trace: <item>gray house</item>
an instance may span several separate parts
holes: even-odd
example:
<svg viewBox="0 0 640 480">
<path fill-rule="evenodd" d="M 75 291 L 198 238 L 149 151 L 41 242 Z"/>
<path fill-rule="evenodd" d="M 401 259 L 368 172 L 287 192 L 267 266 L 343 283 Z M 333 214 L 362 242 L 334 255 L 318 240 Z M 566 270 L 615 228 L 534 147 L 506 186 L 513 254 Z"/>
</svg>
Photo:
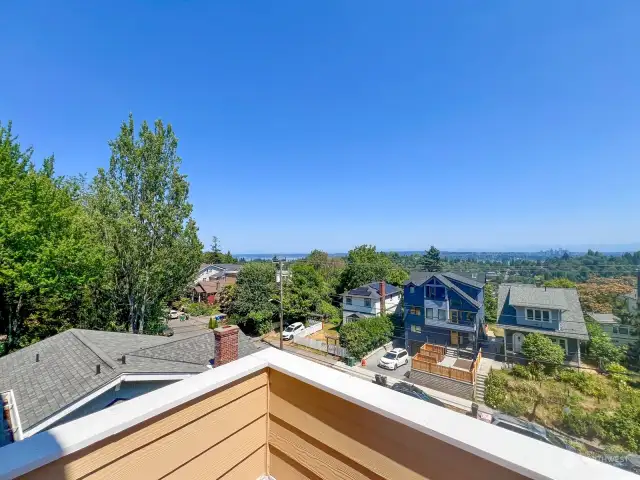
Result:
<svg viewBox="0 0 640 480">
<path fill-rule="evenodd" d="M 216 356 L 217 331 L 200 328 L 169 337 L 76 329 L 68 330 L 0 358 L 0 407 L 5 407 L 9 413 L 4 420 L 11 420 L 11 429 L 3 422 L 0 434 L 0 446 L 106 408 L 202 372 L 222 362 Z M 237 351 L 236 358 L 252 354 L 260 348 L 236 328 L 237 334 L 233 346 Z"/>
<path fill-rule="evenodd" d="M 606 335 L 610 337 L 613 343 L 618 346 L 625 345 L 630 345 L 634 343 L 638 340 L 640 332 L 633 325 L 623 324 L 620 318 L 611 313 L 590 313 L 588 315 L 591 319 L 599 324 Z"/>
<path fill-rule="evenodd" d="M 499 286 L 498 305 L 498 326 L 502 327 L 505 333 L 504 338 L 505 350 L 507 354 L 522 354 L 522 344 L 527 334 L 534 332 L 543 334 L 566 351 L 566 361 L 580 364 L 580 343 L 590 340 L 576 289 L 537 287 L 530 285 L 503 284 Z"/>
</svg>

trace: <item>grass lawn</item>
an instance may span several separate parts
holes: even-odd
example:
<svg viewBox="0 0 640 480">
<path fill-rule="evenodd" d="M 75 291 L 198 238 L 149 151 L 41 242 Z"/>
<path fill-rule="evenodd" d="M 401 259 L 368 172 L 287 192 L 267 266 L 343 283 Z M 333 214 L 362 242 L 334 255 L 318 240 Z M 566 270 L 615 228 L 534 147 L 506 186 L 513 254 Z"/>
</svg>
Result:
<svg viewBox="0 0 640 480">
<path fill-rule="evenodd" d="M 337 339 L 339 336 L 338 325 L 333 324 L 329 322 L 325 322 L 322 329 L 310 335 L 310 338 L 317 340 L 324 341 L 326 337 L 332 337 Z"/>
<path fill-rule="evenodd" d="M 504 337 L 504 329 L 493 324 L 488 323 L 488 329 L 492 332 L 493 332 L 496 337 Z"/>
</svg>

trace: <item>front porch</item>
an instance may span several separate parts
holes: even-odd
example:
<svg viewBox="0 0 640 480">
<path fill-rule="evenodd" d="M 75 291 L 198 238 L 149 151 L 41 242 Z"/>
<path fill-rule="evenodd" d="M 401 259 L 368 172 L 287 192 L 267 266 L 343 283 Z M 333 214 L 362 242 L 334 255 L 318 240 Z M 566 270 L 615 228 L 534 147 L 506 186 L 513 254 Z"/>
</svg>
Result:
<svg viewBox="0 0 640 480">
<path fill-rule="evenodd" d="M 569 366 L 581 367 L 581 340 L 567 336 L 563 336 L 557 332 L 539 331 L 532 331 L 532 329 L 505 329 L 504 330 L 503 344 L 505 355 L 505 362 L 510 363 L 519 363 L 524 364 L 528 361 L 522 352 L 522 345 L 527 334 L 532 333 L 539 333 L 545 336 L 565 350 L 565 364 Z"/>
</svg>

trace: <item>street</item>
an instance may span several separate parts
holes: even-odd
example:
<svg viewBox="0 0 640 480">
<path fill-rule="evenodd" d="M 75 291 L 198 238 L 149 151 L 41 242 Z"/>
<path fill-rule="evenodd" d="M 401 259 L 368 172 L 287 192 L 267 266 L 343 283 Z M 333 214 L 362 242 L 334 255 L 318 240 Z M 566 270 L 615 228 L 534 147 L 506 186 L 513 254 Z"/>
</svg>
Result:
<svg viewBox="0 0 640 480">
<path fill-rule="evenodd" d="M 395 370 L 390 370 L 377 366 L 380 359 L 386 352 L 386 350 L 382 349 L 366 359 L 366 365 L 363 367 L 378 374 L 389 376 L 393 378 L 402 379 L 406 378 L 404 373 L 408 373 L 410 369 L 409 364 L 400 367 Z M 400 339 L 395 339 L 391 348 L 404 348 L 404 341 Z"/>
</svg>

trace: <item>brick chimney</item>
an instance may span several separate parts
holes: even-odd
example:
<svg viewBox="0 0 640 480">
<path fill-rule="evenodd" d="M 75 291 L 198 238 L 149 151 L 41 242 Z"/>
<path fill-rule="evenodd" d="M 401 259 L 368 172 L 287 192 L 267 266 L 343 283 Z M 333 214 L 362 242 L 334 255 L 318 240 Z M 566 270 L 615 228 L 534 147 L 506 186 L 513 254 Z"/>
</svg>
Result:
<svg viewBox="0 0 640 480">
<path fill-rule="evenodd" d="M 215 345 L 215 354 L 214 367 L 220 366 L 238 359 L 238 342 L 239 328 L 235 325 L 226 325 L 228 326 L 219 327 L 214 329 Z"/>
<path fill-rule="evenodd" d="M 380 306 L 381 315 L 385 315 L 386 313 L 386 284 L 384 280 L 379 283 L 379 293 L 381 297 L 381 308 Z"/>
</svg>

